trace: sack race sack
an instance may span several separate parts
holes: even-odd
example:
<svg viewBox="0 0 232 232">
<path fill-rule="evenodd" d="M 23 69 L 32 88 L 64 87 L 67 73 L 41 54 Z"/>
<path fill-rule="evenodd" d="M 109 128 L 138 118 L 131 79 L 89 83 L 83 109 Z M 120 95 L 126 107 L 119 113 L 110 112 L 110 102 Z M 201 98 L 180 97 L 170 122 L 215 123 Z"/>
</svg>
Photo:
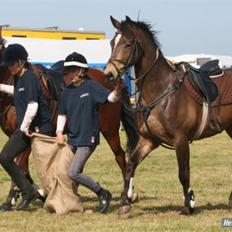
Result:
<svg viewBox="0 0 232 232">
<path fill-rule="evenodd" d="M 33 133 L 34 137 L 32 139 L 32 152 L 35 168 L 42 185 L 47 194 L 47 197 L 44 206 L 44 208 L 51 212 L 54 212 L 58 214 L 65 214 L 71 211 L 78 211 L 83 212 L 84 210 L 79 198 L 76 193 L 76 185 L 67 175 L 70 162 L 74 155 L 66 143 L 64 146 L 56 144 L 56 138 L 36 133 Z"/>
</svg>

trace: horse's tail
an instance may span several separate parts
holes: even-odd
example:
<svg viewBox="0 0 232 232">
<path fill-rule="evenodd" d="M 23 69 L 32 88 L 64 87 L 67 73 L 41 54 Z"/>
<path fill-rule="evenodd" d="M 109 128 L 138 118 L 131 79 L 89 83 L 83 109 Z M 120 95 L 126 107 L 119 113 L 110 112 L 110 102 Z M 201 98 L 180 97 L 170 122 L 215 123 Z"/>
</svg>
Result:
<svg viewBox="0 0 232 232">
<path fill-rule="evenodd" d="M 135 148 L 138 142 L 139 138 L 139 134 L 136 123 L 135 124 L 134 113 L 122 104 L 121 109 L 121 121 L 123 125 L 123 127 L 126 133 L 127 138 L 126 151 L 127 153 L 131 154 L 131 153 Z M 122 102 L 128 104 L 126 105 L 130 105 L 130 101 L 127 90 L 126 88 L 122 90 Z"/>
</svg>

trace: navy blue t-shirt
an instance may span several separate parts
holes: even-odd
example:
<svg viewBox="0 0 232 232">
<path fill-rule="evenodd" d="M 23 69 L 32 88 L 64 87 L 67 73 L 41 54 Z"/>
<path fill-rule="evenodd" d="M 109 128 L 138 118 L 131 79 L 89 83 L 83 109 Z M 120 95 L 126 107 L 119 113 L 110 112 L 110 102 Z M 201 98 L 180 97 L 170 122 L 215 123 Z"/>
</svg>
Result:
<svg viewBox="0 0 232 232">
<path fill-rule="evenodd" d="M 51 132 L 52 130 L 51 121 L 50 123 L 51 116 L 47 103 L 47 102 L 42 91 L 39 81 L 35 74 L 30 70 L 28 70 L 20 77 L 15 77 L 14 84 L 14 106 L 15 104 L 17 118 L 18 128 L 20 128 L 22 122 L 29 102 L 33 101 L 38 103 L 38 108 L 37 113 L 30 126 L 30 130 L 35 131 L 35 128 L 38 127 L 40 133 L 44 133 Z"/>
<path fill-rule="evenodd" d="M 94 145 L 99 144 L 99 124 L 98 107 L 98 103 L 105 103 L 111 91 L 109 90 L 97 82 L 95 81 L 86 79 L 80 86 L 75 86 L 72 84 L 66 87 L 63 92 L 62 95 L 59 114 L 66 115 L 67 119 L 68 135 L 68 144 L 75 146 L 90 146 Z"/>
</svg>

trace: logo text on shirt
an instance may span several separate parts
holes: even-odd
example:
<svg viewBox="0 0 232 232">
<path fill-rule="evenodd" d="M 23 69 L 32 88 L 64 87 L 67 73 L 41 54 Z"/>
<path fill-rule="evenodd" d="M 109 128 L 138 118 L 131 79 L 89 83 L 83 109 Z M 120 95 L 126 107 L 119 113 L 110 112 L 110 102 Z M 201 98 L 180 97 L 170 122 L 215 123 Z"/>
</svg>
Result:
<svg viewBox="0 0 232 232">
<path fill-rule="evenodd" d="M 20 87 L 18 91 L 21 92 L 25 90 L 23 86 L 21 89 Z"/>
<path fill-rule="evenodd" d="M 86 97 L 89 96 L 89 93 L 85 93 L 81 95 L 80 94 L 80 98 Z"/>
</svg>

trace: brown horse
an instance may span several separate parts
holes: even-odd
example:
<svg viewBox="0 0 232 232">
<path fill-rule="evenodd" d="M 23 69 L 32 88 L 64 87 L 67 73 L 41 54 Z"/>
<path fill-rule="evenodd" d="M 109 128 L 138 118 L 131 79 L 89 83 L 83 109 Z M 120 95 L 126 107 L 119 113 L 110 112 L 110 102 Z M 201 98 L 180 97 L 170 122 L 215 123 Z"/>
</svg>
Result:
<svg viewBox="0 0 232 232">
<path fill-rule="evenodd" d="M 135 124 L 133 120 L 133 115 L 121 106 L 121 102 L 116 103 L 107 103 L 99 106 L 100 131 L 103 135 L 108 143 L 115 156 L 116 161 L 120 168 L 124 179 L 126 163 L 125 158 L 125 153 L 121 146 L 119 132 L 120 124 L 120 120 L 124 127 L 128 139 L 127 143 L 126 148 L 129 152 L 132 149 L 131 144 L 135 144 L 137 143 L 136 139 L 133 135 L 137 133 L 135 130 Z M 0 119 L 0 125 L 2 129 L 6 135 L 10 136 L 17 127 L 16 118 L 16 114 L 15 109 L 13 105 L 13 97 L 0 92 L 0 112 L 1 110 Z M 44 92 L 51 110 L 53 116 L 52 119 L 54 129 L 56 124 L 57 108 L 57 104 L 52 104 L 51 94 L 49 94 L 49 90 L 47 87 L 46 82 L 43 75 L 44 73 L 40 68 L 40 67 L 32 65 L 33 70 L 37 73 L 38 77 L 39 78 Z M 102 71 L 90 68 L 88 72 L 89 78 L 97 81 L 109 89 L 113 90 L 114 86 L 106 81 L 106 77 Z M 33 181 L 30 175 L 28 167 L 28 158 L 31 150 L 30 149 L 17 157 L 17 164 L 23 169 L 25 174 L 31 181 L 33 184 Z M 0 69 L 0 83 L 11 84 L 13 83 L 13 79 L 6 68 L 1 66 Z M 17 191 L 14 190 L 15 185 L 12 183 L 11 189 L 7 198 L 7 200 L 3 207 L 11 208 L 14 201 L 16 197 Z M 112 124 L 112 118 L 114 119 Z"/>
<path fill-rule="evenodd" d="M 135 82 L 137 86 L 139 95 L 137 102 L 137 106 L 135 110 L 137 125 L 139 129 L 140 136 L 138 144 L 134 151 L 130 155 L 126 169 L 126 175 L 124 185 L 124 192 L 122 198 L 122 204 L 118 213 L 126 213 L 130 211 L 131 206 L 130 201 L 132 194 L 133 179 L 137 165 L 153 150 L 156 149 L 159 145 L 164 144 L 171 146 L 175 149 L 179 171 L 179 180 L 183 187 L 183 191 L 185 199 L 182 213 L 187 215 L 193 213 L 194 209 L 194 194 L 190 187 L 190 168 L 189 159 L 190 155 L 189 146 L 190 141 L 193 141 L 202 121 L 202 107 L 190 94 L 184 81 L 189 79 L 189 73 L 181 69 L 174 69 L 165 58 L 162 53 L 155 32 L 151 30 L 151 26 L 143 22 L 134 22 L 127 16 L 125 21 L 120 22 L 111 17 L 111 21 L 117 31 L 111 42 L 112 50 L 111 56 L 104 72 L 108 76 L 112 76 L 116 81 L 126 71 L 128 67 L 134 66 L 136 75 Z M 226 131 L 231 138 L 232 136 L 232 102 L 230 98 L 230 103 L 218 107 L 212 106 L 212 113 L 219 123 L 222 130 Z M 201 139 L 207 137 L 215 135 L 217 132 L 211 129 L 209 119 L 197 139 Z M 232 70 L 224 70 L 224 74 L 220 76 L 221 80 L 229 80 L 228 85 L 232 80 Z M 232 206 L 232 192 L 229 198 L 229 205 Z"/>
</svg>

